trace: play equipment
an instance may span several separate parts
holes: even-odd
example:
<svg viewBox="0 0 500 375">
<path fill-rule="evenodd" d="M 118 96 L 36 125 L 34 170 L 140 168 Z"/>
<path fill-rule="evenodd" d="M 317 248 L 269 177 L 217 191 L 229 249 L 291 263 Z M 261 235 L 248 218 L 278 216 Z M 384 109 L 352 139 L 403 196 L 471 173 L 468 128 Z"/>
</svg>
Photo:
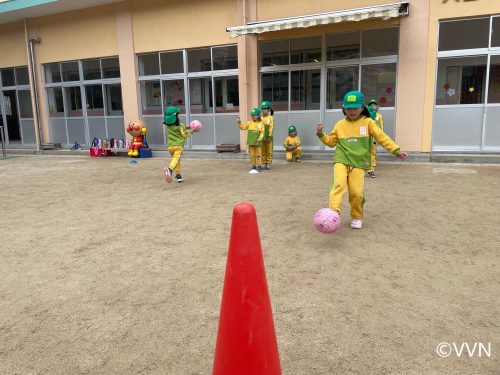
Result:
<svg viewBox="0 0 500 375">
<path fill-rule="evenodd" d="M 247 203 L 241 203 L 234 207 L 226 268 L 214 362 L 212 375 L 281 375 L 281 369 L 272 313 L 268 290 L 255 210 L 253 206 Z"/>
<path fill-rule="evenodd" d="M 201 122 L 197 120 L 192 120 L 189 127 L 193 132 L 200 132 L 202 130 L 202 126 L 203 126 Z"/>
<path fill-rule="evenodd" d="M 319 231 L 326 234 L 335 232 L 339 228 L 340 224 L 340 217 L 337 211 L 332 210 L 329 208 L 322 208 L 315 213 L 313 221 L 316 228 Z"/>
</svg>

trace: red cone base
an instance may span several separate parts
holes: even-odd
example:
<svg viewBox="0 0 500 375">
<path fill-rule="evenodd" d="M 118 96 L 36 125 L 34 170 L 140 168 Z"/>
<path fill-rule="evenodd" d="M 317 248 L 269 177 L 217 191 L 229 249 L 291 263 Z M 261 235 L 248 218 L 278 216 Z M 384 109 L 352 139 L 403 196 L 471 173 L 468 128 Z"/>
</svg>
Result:
<svg viewBox="0 0 500 375">
<path fill-rule="evenodd" d="M 271 307 L 268 290 L 255 210 L 251 204 L 242 203 L 234 207 L 233 214 L 231 232 L 222 299 L 220 316 L 213 371 L 213 375 L 281 375 L 280 363 Z"/>
</svg>

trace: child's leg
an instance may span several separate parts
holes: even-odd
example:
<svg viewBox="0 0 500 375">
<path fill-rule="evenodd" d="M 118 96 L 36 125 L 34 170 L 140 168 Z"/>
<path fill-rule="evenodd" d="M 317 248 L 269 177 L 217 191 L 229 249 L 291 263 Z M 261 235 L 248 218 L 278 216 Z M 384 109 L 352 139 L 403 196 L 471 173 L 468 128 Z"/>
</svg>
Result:
<svg viewBox="0 0 500 375">
<path fill-rule="evenodd" d="M 293 151 L 286 151 L 286 160 L 288 161 L 292 161 L 293 155 Z"/>
<path fill-rule="evenodd" d="M 335 163 L 334 166 L 333 176 L 332 178 L 333 180 L 330 189 L 330 203 L 329 205 L 330 209 L 334 210 L 340 213 L 341 211 L 342 199 L 347 187 L 348 169 L 349 167 L 341 163 Z"/>
<path fill-rule="evenodd" d="M 180 160 L 183 150 L 184 149 L 180 146 L 172 146 L 174 147 L 169 147 L 168 149 L 172 157 L 172 159 L 169 165 L 170 170 L 177 172 L 175 173 L 180 173 Z"/>
<path fill-rule="evenodd" d="M 267 164 L 267 148 L 268 146 L 267 141 L 263 141 L 262 144 L 262 149 L 261 147 L 262 153 L 261 158 L 262 156 L 262 162 L 263 164 Z"/>
<path fill-rule="evenodd" d="M 260 146 L 254 146 L 255 148 L 255 158 L 256 164 L 253 165 L 261 166 L 262 162 L 261 154 L 262 150 L 262 147 Z"/>
<path fill-rule="evenodd" d="M 371 163 L 370 168 L 366 171 L 369 173 L 374 171 L 376 164 L 376 163 L 377 143 L 373 144 L 373 142 L 370 147 L 371 159 Z"/>
<path fill-rule="evenodd" d="M 274 141 L 271 140 L 267 141 L 267 145 L 266 160 L 263 162 L 266 164 L 272 164 L 273 152 L 273 142 Z"/>
<path fill-rule="evenodd" d="M 256 166 L 256 146 L 250 145 L 248 147 L 249 149 L 251 165 L 254 166 Z"/>
<path fill-rule="evenodd" d="M 363 194 L 365 170 L 358 168 L 352 168 L 348 176 L 347 180 L 349 191 L 349 200 L 351 207 L 351 217 L 354 219 L 362 219 L 363 215 L 364 194 Z"/>
<path fill-rule="evenodd" d="M 301 154 L 301 148 L 299 147 L 297 147 L 294 151 L 293 153 L 296 158 L 300 158 Z"/>
</svg>

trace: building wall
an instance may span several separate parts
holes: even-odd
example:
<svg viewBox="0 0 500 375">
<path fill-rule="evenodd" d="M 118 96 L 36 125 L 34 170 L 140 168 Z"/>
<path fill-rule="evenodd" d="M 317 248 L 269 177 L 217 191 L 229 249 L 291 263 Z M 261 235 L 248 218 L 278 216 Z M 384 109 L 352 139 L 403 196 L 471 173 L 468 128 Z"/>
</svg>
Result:
<svg viewBox="0 0 500 375">
<path fill-rule="evenodd" d="M 334 0 L 336 1 L 326 0 L 258 0 L 258 20 L 264 20 L 297 16 L 328 12 L 381 5 L 391 3 L 391 1 L 383 0 L 359 0 L 355 1 L 349 0 Z"/>
<path fill-rule="evenodd" d="M 500 2 L 496 0 L 480 0 L 462 1 L 458 2 L 449 0 L 446 4 L 441 1 L 431 1 L 430 6 L 429 25 L 427 53 L 427 63 L 426 83 L 424 107 L 423 134 L 422 151 L 427 152 L 431 152 L 432 140 L 432 129 L 436 79 L 437 59 L 438 39 L 439 21 L 447 19 L 460 18 L 498 14 L 500 13 Z"/>
<path fill-rule="evenodd" d="M 37 48 L 38 52 L 39 63 L 44 64 L 46 63 L 118 55 L 116 24 L 115 19 L 115 5 L 111 5 L 37 18 L 30 20 L 30 32 L 40 37 L 42 41 Z"/>
<path fill-rule="evenodd" d="M 236 43 L 236 40 L 232 39 L 226 31 L 226 27 L 238 25 L 237 4 L 236 0 L 214 0 L 210 1 L 196 0 L 175 1 L 171 0 L 152 0 L 145 2 L 141 0 L 132 0 L 132 18 L 134 37 L 134 44 L 136 53 L 219 45 Z"/>
<path fill-rule="evenodd" d="M 24 66 L 28 64 L 27 50 L 26 47 L 24 23 L 23 21 L 5 24 L 0 25 L 0 51 L 4 51 L 0 55 L 0 68 L 14 67 L 19 66 Z"/>
</svg>

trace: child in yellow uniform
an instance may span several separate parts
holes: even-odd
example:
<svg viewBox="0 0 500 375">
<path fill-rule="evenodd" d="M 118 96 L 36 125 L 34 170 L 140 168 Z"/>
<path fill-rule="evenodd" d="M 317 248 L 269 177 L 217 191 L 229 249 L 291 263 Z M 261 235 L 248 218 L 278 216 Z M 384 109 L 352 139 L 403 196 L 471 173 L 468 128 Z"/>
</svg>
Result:
<svg viewBox="0 0 500 375">
<path fill-rule="evenodd" d="M 166 125 L 167 139 L 167 148 L 172 158 L 169 166 L 164 168 L 165 181 L 168 183 L 172 182 L 172 175 L 175 171 L 175 180 L 179 183 L 184 181 L 180 173 L 181 173 L 180 161 L 185 143 L 185 139 L 189 137 L 193 132 L 187 129 L 186 126 L 179 121 L 178 115 L 180 111 L 177 107 L 172 106 L 165 109 L 164 124 Z"/>
<path fill-rule="evenodd" d="M 288 129 L 289 136 L 285 139 L 284 146 L 286 150 L 286 161 L 293 161 L 294 156 L 296 162 L 300 162 L 301 150 L 301 146 L 300 148 L 301 141 L 297 133 L 296 127 L 292 124 Z"/>
<path fill-rule="evenodd" d="M 254 174 L 258 173 L 263 170 L 261 163 L 261 148 L 262 142 L 264 135 L 264 126 L 260 117 L 262 111 L 258 108 L 253 108 L 250 113 L 252 120 L 245 123 L 242 123 L 238 117 L 237 121 L 238 125 L 241 130 L 248 130 L 247 139 L 247 143 L 251 161 L 252 165 L 251 169 L 248 173 Z"/>
<path fill-rule="evenodd" d="M 273 153 L 273 138 L 274 120 L 273 116 L 274 112 L 271 106 L 269 101 L 263 101 L 261 105 L 262 114 L 261 118 L 264 126 L 264 135 L 262 145 L 262 164 L 264 165 L 264 169 L 271 170 L 272 159 Z"/>
<path fill-rule="evenodd" d="M 351 229 L 362 229 L 362 224 L 364 197 L 363 191 L 365 170 L 370 169 L 370 142 L 371 136 L 387 150 L 402 160 L 407 159 L 407 153 L 402 151 L 375 123 L 369 116 L 369 111 L 364 105 L 364 95 L 358 91 L 351 91 L 344 96 L 343 107 L 345 118 L 335 124 L 330 135 L 323 134 L 324 124 L 316 125 L 317 135 L 324 144 L 332 148 L 336 146 L 332 186 L 330 192 L 330 208 L 340 213 L 343 195 L 349 189 L 349 200 L 351 207 Z"/>
<path fill-rule="evenodd" d="M 382 114 L 378 112 L 378 103 L 375 99 L 371 99 L 368 104 L 368 108 L 370 111 L 371 116 L 372 114 L 371 112 L 373 109 L 374 113 L 371 119 L 374 119 L 377 125 L 383 130 L 384 128 L 383 118 Z M 375 174 L 374 170 L 376 165 L 377 144 L 375 140 L 371 146 L 371 167 L 367 170 L 369 178 L 375 178 Z"/>
</svg>

